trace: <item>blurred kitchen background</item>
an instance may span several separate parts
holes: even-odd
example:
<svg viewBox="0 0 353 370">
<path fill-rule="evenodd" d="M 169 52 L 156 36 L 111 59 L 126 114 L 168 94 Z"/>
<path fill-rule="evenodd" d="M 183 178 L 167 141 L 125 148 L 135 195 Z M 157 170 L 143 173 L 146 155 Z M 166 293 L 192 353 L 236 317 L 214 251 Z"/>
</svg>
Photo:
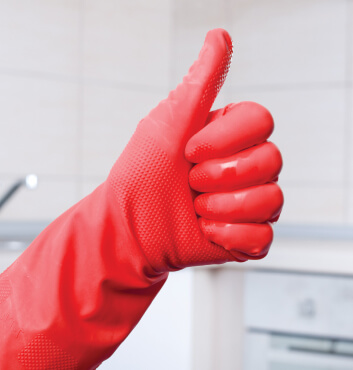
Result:
<svg viewBox="0 0 353 370">
<path fill-rule="evenodd" d="M 353 19 L 353 0 L 100 0 L 0 0 L 0 197 L 17 181 L 32 173 L 38 175 L 38 187 L 31 191 L 22 186 L 0 210 L 0 266 L 2 270 L 19 254 L 25 244 L 47 224 L 105 180 L 110 168 L 123 149 L 139 121 L 179 83 L 198 54 L 208 29 L 222 27 L 229 31 L 234 41 L 233 66 L 214 108 L 243 100 L 253 100 L 265 105 L 273 114 L 276 126 L 273 140 L 283 152 L 284 166 L 280 180 L 285 196 L 285 205 L 270 254 L 265 260 L 214 268 L 197 268 L 171 274 L 169 280 L 140 323 L 113 357 L 102 365 L 101 369 L 188 370 L 333 370 L 353 369 Z"/>
</svg>

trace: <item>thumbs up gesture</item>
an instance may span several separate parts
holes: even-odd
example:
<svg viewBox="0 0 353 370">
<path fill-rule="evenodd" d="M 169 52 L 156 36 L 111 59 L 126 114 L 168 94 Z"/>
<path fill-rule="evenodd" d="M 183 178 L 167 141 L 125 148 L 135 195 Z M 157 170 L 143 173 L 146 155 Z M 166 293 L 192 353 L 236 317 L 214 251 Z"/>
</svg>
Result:
<svg viewBox="0 0 353 370">
<path fill-rule="evenodd" d="M 111 170 L 108 181 L 126 221 L 122 226 L 134 238 L 156 273 L 178 270 L 188 266 L 211 264 L 262 258 L 267 254 L 273 237 L 271 222 L 278 219 L 283 203 L 283 195 L 276 182 L 282 166 L 281 154 L 274 144 L 267 141 L 274 128 L 272 115 L 263 107 L 255 103 L 249 102 L 228 105 L 222 109 L 209 112 L 227 74 L 232 56 L 232 42 L 227 32 L 217 28 L 208 33 L 198 59 L 192 66 L 180 85 L 142 120 L 124 151 Z"/>
</svg>

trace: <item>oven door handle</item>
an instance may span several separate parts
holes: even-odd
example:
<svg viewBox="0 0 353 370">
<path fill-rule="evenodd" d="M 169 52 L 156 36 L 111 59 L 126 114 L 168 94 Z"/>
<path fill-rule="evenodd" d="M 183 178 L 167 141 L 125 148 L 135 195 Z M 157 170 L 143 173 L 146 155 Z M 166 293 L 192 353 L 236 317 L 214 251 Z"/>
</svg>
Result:
<svg viewBox="0 0 353 370">
<path fill-rule="evenodd" d="M 278 362 L 285 364 L 295 365 L 318 366 L 332 367 L 338 370 L 353 370 L 353 356 L 348 356 L 336 354 L 321 352 L 323 353 L 314 352 L 316 353 L 310 352 L 293 350 L 277 349 L 270 349 L 267 354 L 269 362 L 273 361 Z"/>
</svg>

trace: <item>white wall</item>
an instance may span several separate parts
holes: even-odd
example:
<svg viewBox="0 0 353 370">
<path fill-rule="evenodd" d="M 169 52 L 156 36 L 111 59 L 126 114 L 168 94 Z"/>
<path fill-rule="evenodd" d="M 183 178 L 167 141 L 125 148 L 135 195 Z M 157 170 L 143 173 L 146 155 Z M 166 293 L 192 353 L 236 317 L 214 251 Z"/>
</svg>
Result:
<svg viewBox="0 0 353 370">
<path fill-rule="evenodd" d="M 39 177 L 39 187 L 34 193 L 23 189 L 0 213 L 1 220 L 41 220 L 52 219 L 92 190 L 105 179 L 112 165 L 126 144 L 136 125 L 168 92 L 169 78 L 171 15 L 170 1 L 161 0 L 147 1 L 125 1 L 53 0 L 49 1 L 39 0 L 28 2 L 0 0 L 0 120 L 1 129 L 0 142 L 0 192 L 5 190 L 11 182 L 27 173 L 36 173 Z"/>
</svg>

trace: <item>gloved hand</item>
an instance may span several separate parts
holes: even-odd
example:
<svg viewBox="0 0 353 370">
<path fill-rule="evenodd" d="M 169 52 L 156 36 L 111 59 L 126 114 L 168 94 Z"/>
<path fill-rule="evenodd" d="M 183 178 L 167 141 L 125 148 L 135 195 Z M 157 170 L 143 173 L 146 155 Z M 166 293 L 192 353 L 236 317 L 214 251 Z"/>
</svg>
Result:
<svg viewBox="0 0 353 370">
<path fill-rule="evenodd" d="M 209 32 L 198 60 L 191 68 L 183 83 L 142 120 L 128 145 L 114 166 L 107 180 L 92 193 L 63 214 L 45 229 L 24 253 L 0 276 L 0 318 L 1 324 L 0 369 L 93 369 L 112 354 L 135 326 L 166 280 L 169 271 L 195 265 L 261 258 L 267 253 L 272 239 L 272 230 L 268 222 L 278 217 L 283 203 L 282 193 L 274 182 L 281 168 L 281 155 L 274 145 L 266 142 L 273 129 L 272 118 L 266 109 L 254 103 L 240 103 L 209 113 L 212 104 L 225 79 L 232 52 L 231 40 L 226 32 L 220 29 Z"/>
<path fill-rule="evenodd" d="M 272 240 L 272 227 L 266 222 L 278 216 L 282 207 L 283 197 L 280 188 L 272 181 L 277 178 L 282 166 L 281 154 L 272 143 L 264 143 L 273 131 L 273 121 L 269 112 L 258 104 L 249 102 L 228 105 L 223 109 L 208 114 L 212 104 L 226 77 L 232 56 L 232 43 L 228 34 L 220 29 L 209 32 L 199 57 L 179 86 L 140 122 L 135 133 L 111 172 L 109 181 L 137 241 L 155 271 L 159 272 L 176 270 L 189 266 L 239 261 L 264 257 L 267 253 Z M 197 219 L 193 202 L 192 186 L 195 191 L 213 193 L 196 198 L 196 210 L 202 218 Z M 200 163 L 190 173 L 190 187 L 188 177 L 192 162 Z"/>
</svg>

